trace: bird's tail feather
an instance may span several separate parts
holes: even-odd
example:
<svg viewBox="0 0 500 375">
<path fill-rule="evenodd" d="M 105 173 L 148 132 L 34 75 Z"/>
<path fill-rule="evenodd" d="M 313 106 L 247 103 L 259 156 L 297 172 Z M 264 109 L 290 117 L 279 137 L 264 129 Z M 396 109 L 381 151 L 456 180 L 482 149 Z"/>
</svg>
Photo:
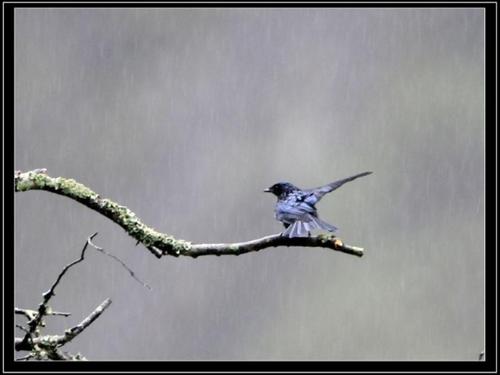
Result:
<svg viewBox="0 0 500 375">
<path fill-rule="evenodd" d="M 287 227 L 287 229 L 281 235 L 292 238 L 293 237 L 307 237 L 313 229 L 319 229 L 326 230 L 332 232 L 336 231 L 338 228 L 322 220 L 317 217 L 311 215 L 307 215 L 301 220 L 297 220 L 293 223 Z"/>
</svg>

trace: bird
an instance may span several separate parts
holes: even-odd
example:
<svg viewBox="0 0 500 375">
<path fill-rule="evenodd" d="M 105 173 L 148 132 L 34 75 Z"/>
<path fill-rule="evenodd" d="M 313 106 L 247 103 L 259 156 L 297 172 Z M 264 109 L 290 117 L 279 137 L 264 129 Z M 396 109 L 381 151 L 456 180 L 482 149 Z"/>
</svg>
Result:
<svg viewBox="0 0 500 375">
<path fill-rule="evenodd" d="M 311 230 L 320 229 L 331 232 L 335 232 L 338 228 L 320 219 L 315 205 L 320 201 L 323 196 L 337 189 L 346 183 L 360 177 L 366 176 L 372 173 L 370 170 L 350 177 L 335 181 L 326 185 L 310 189 L 301 189 L 294 185 L 288 182 L 279 182 L 264 190 L 266 192 L 274 194 L 277 198 L 277 202 L 275 206 L 275 218 L 283 224 L 285 229 L 280 235 L 291 238 L 296 237 L 309 237 Z"/>
</svg>

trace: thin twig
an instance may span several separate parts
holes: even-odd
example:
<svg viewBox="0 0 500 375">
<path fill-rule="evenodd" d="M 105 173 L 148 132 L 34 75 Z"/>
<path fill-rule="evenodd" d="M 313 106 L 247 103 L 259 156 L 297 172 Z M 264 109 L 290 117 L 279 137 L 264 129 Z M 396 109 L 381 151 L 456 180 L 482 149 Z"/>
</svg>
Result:
<svg viewBox="0 0 500 375">
<path fill-rule="evenodd" d="M 20 357 L 16 358 L 16 361 L 26 361 L 34 357 L 34 355 L 30 353 L 30 354 Z"/>
<path fill-rule="evenodd" d="M 29 330 L 24 327 L 24 326 L 17 324 L 15 325 L 16 327 L 17 328 L 28 334 L 29 334 Z"/>
<path fill-rule="evenodd" d="M 15 307 L 14 310 L 15 314 L 23 315 L 27 317 L 30 321 L 37 313 L 37 311 L 28 309 L 22 309 Z M 72 314 L 68 312 L 64 312 L 52 311 L 49 310 L 45 312 L 46 317 L 47 316 L 52 315 L 57 316 L 61 316 L 68 317 Z"/>
<path fill-rule="evenodd" d="M 37 330 L 40 326 L 44 326 L 42 318 L 50 312 L 47 306 L 48 302 L 55 294 L 55 289 L 63 276 L 67 271 L 70 268 L 76 264 L 84 260 L 84 255 L 90 240 L 98 234 L 96 233 L 89 237 L 83 248 L 79 259 L 76 260 L 65 266 L 50 289 L 42 295 L 43 299 L 39 306 L 38 310 L 34 316 L 32 316 L 32 310 L 27 310 L 19 309 L 17 310 L 19 314 L 23 314 L 28 317 L 29 321 L 28 322 L 29 329 L 26 333 L 19 347 L 26 348 L 31 348 L 33 339 Z"/>
<path fill-rule="evenodd" d="M 28 323 L 29 329 L 17 324 L 16 327 L 22 330 L 25 334 L 24 338 L 16 337 L 14 341 L 16 351 L 32 351 L 29 355 L 16 359 L 19 360 L 26 360 L 33 358 L 40 360 L 82 360 L 86 359 L 79 354 L 73 356 L 63 352 L 59 348 L 76 337 L 91 324 L 110 306 L 111 302 L 109 298 L 102 303 L 87 317 L 77 325 L 65 331 L 64 335 L 50 335 L 40 336 L 40 332 L 39 327 L 44 326 L 43 317 L 47 315 L 51 315 L 70 316 L 70 313 L 56 311 L 52 311 L 48 304 L 50 300 L 55 294 L 55 289 L 67 271 L 73 266 L 81 262 L 85 259 L 85 253 L 89 244 L 109 256 L 104 250 L 97 247 L 90 241 L 98 234 L 96 232 L 88 238 L 82 250 L 79 258 L 65 266 L 47 292 L 43 293 L 43 299 L 39 306 L 38 311 L 18 308 L 14 309 L 15 314 L 23 315 L 28 318 Z"/>
<path fill-rule="evenodd" d="M 55 295 L 55 289 L 64 275 L 68 269 L 84 260 L 85 252 L 89 243 L 97 234 L 97 232 L 89 237 L 83 248 L 81 252 L 80 258 L 77 259 L 64 267 L 54 283 L 47 292 L 43 293 L 43 301 L 39 306 L 38 311 L 35 317 L 28 322 L 29 328 L 30 326 L 29 333 L 32 335 L 40 324 L 43 318 L 47 313 L 47 304 L 50 299 Z"/>
<path fill-rule="evenodd" d="M 31 340 L 31 345 L 27 347 L 24 343 L 24 339 L 16 337 L 14 341 L 16 350 L 31 350 L 32 346 L 40 345 L 45 347 L 49 346 L 54 347 L 60 347 L 72 340 L 94 322 L 112 303 L 111 299 L 107 298 L 90 314 L 78 324 L 75 326 L 66 330 L 65 331 L 64 335 L 48 335 L 36 337 Z"/>
<path fill-rule="evenodd" d="M 121 259 L 114 255 L 108 252 L 102 248 L 96 245 L 91 241 L 89 239 L 89 244 L 93 247 L 98 251 L 101 252 L 109 257 L 110 257 L 115 260 L 121 264 L 123 268 L 125 268 L 134 279 L 143 286 L 150 290 L 152 289 L 148 284 L 142 281 L 136 276 L 134 271 L 127 266 Z"/>
<path fill-rule="evenodd" d="M 29 320 L 31 320 L 36 316 L 37 312 L 37 311 L 29 309 L 22 309 L 15 307 L 14 310 L 15 314 L 22 315 L 23 315 Z"/>
<path fill-rule="evenodd" d="M 59 344 L 61 346 L 69 342 L 82 332 L 100 316 L 112 303 L 111 299 L 107 298 L 88 316 L 77 325 L 65 331 L 63 338 Z"/>
<path fill-rule="evenodd" d="M 71 316 L 71 313 L 67 312 L 60 312 L 56 311 L 52 311 L 47 314 L 47 315 L 60 316 L 68 317 Z"/>
</svg>

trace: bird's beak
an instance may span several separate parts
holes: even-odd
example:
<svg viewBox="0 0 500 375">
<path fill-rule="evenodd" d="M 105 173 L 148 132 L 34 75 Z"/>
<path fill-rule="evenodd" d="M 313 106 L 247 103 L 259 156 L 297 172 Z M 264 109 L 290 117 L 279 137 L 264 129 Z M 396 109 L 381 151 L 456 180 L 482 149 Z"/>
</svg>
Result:
<svg viewBox="0 0 500 375">
<path fill-rule="evenodd" d="M 272 191 L 269 189 L 271 188 L 268 188 L 264 190 L 262 191 L 265 192 L 271 193 Z"/>
</svg>

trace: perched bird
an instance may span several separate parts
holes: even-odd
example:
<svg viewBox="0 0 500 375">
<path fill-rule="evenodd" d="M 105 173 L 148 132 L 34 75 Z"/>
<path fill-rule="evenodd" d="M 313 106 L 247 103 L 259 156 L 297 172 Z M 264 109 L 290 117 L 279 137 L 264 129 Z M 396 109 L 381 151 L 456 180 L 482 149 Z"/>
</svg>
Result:
<svg viewBox="0 0 500 375">
<path fill-rule="evenodd" d="M 310 235 L 310 231 L 314 229 L 322 229 L 333 232 L 339 229 L 332 225 L 327 223 L 319 218 L 315 204 L 326 194 L 335 190 L 344 184 L 357 178 L 371 174 L 373 172 L 365 172 L 316 188 L 303 190 L 287 182 L 280 182 L 263 191 L 272 193 L 277 196 L 277 202 L 275 208 L 275 218 L 279 221 L 283 223 L 286 229 L 281 235 L 288 237 L 305 237 Z"/>
</svg>

